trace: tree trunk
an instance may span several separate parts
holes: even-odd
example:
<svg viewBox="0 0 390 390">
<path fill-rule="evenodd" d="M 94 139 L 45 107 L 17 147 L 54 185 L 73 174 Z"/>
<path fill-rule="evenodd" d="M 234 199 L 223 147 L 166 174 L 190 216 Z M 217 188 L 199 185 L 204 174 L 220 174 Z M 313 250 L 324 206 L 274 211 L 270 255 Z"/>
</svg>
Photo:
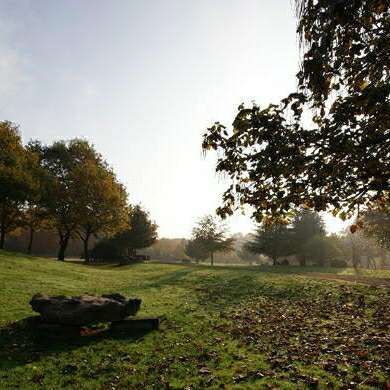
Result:
<svg viewBox="0 0 390 390">
<path fill-rule="evenodd" d="M 211 266 L 214 266 L 214 253 L 212 253 L 210 254 Z"/>
<path fill-rule="evenodd" d="M 367 259 L 367 264 L 368 268 L 376 269 L 376 263 L 374 258 L 370 256 L 368 256 Z"/>
<path fill-rule="evenodd" d="M 356 271 L 357 269 L 360 265 L 361 261 L 360 256 L 357 252 L 355 245 L 352 245 L 352 261 L 353 267 L 354 267 Z"/>
<path fill-rule="evenodd" d="M 136 249 L 132 248 L 127 248 L 127 254 L 129 258 L 135 258 L 136 254 Z"/>
<path fill-rule="evenodd" d="M 304 256 L 300 256 L 299 261 L 300 266 L 306 266 L 306 257 Z"/>
<path fill-rule="evenodd" d="M 89 235 L 87 235 L 85 239 L 83 239 L 84 257 L 85 262 L 88 263 L 90 262 L 89 251 Z"/>
<path fill-rule="evenodd" d="M 88 263 L 90 262 L 89 249 L 89 240 L 91 236 L 91 233 L 88 229 L 83 237 L 83 235 L 79 233 L 79 236 L 80 238 L 83 242 L 83 247 L 84 259 L 86 263 Z"/>
<path fill-rule="evenodd" d="M 5 229 L 1 228 L 3 229 L 0 229 L 0 249 L 4 249 L 5 237 Z"/>
<path fill-rule="evenodd" d="M 57 257 L 59 261 L 64 261 L 65 259 L 65 254 L 68 243 L 70 236 L 70 234 L 69 233 L 63 234 L 65 235 L 60 234 L 60 241 L 59 246 L 58 257 Z"/>
<path fill-rule="evenodd" d="M 57 257 L 59 261 L 64 261 L 65 259 L 65 253 L 67 245 L 68 244 L 62 243 L 60 243 L 60 245 L 58 253 L 58 257 Z"/>
<path fill-rule="evenodd" d="M 0 249 L 4 249 L 5 239 L 6 234 L 5 223 L 5 215 L 4 204 L 1 209 L 0 218 L 1 222 L 0 229 Z"/>
<path fill-rule="evenodd" d="M 277 264 L 277 258 L 272 258 L 273 264 L 273 266 L 276 266 Z"/>
<path fill-rule="evenodd" d="M 34 232 L 35 232 L 33 228 L 31 227 L 30 226 L 29 243 L 28 241 L 27 253 L 30 254 L 31 254 L 33 242 L 34 236 Z"/>
<path fill-rule="evenodd" d="M 4 249 L 5 239 L 6 232 L 5 231 L 5 220 L 4 222 L 5 216 L 5 208 L 3 203 L 2 206 L 0 210 L 0 249 Z"/>
<path fill-rule="evenodd" d="M 383 268 L 386 266 L 386 251 L 382 248 L 380 248 L 380 267 Z"/>
</svg>

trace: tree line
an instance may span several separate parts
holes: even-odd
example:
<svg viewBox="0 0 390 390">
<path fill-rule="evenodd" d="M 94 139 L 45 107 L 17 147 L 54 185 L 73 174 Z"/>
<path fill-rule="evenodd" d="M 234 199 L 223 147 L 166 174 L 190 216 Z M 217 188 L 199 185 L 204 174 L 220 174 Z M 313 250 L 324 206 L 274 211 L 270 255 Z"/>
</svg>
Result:
<svg viewBox="0 0 390 390">
<path fill-rule="evenodd" d="M 209 215 L 201 218 L 193 230 L 191 239 L 186 242 L 184 251 L 187 256 L 198 262 L 210 259 L 210 265 L 214 265 L 214 253 L 226 253 L 234 251 L 242 262 L 262 264 L 268 257 L 274 266 L 279 265 L 288 265 L 292 263 L 297 263 L 301 266 L 311 265 L 345 267 L 350 264 L 355 267 L 364 266 L 376 268 L 376 258 L 379 258 L 379 265 L 384 266 L 388 255 L 388 247 L 382 245 L 381 239 L 388 236 L 388 227 L 384 223 L 381 214 L 375 218 L 371 215 L 366 218 L 363 229 L 352 233 L 354 224 L 341 235 L 333 234 L 327 236 L 324 222 L 319 213 L 302 207 L 294 215 L 291 222 L 267 223 L 259 224 L 255 232 L 245 237 L 236 235 L 229 237 L 224 223 Z"/>
<path fill-rule="evenodd" d="M 6 236 L 18 229 L 26 229 L 30 232 L 27 252 L 31 252 L 35 232 L 43 229 L 56 231 L 58 238 L 58 260 L 64 260 L 70 238 L 78 238 L 83 244 L 83 256 L 86 261 L 90 260 L 90 237 L 103 238 L 108 241 L 110 237 L 121 237 L 120 245 L 122 252 L 135 253 L 137 248 L 148 246 L 157 239 L 157 225 L 151 222 L 147 212 L 139 206 L 133 206 L 129 204 L 127 191 L 117 178 L 115 173 L 94 146 L 85 140 L 76 138 L 69 141 L 57 141 L 47 146 L 38 140 L 30 141 L 27 145 L 23 145 L 18 126 L 8 121 L 1 121 L 0 129 L 0 249 L 4 248 Z"/>
<path fill-rule="evenodd" d="M 318 213 L 308 209 L 300 209 L 295 215 L 290 223 L 261 224 L 244 245 L 244 249 L 249 252 L 266 255 L 272 260 L 273 265 L 289 264 L 288 258 L 293 257 L 300 266 L 311 265 L 345 267 L 350 264 L 355 267 L 364 266 L 371 268 L 377 268 L 376 258 L 379 258 L 379 266 L 385 266 L 388 254 L 385 248 L 381 247 L 377 241 L 367 231 L 368 221 L 363 230 L 352 233 L 350 228 L 347 228 L 343 235 L 333 234 L 327 236 L 323 220 Z"/>
</svg>

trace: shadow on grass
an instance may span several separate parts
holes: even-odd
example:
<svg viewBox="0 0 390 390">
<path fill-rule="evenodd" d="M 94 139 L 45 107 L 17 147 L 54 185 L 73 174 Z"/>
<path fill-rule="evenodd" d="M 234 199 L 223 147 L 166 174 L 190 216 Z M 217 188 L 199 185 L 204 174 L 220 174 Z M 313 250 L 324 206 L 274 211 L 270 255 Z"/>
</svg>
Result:
<svg viewBox="0 0 390 390">
<path fill-rule="evenodd" d="M 88 267 L 112 269 L 113 269 L 123 265 L 118 262 L 87 262 L 83 260 L 73 259 L 69 259 L 65 260 L 66 265 L 67 264 L 72 264 L 72 265 Z M 135 265 L 135 263 L 133 264 L 125 264 L 128 265 Z"/>
<path fill-rule="evenodd" d="M 183 282 L 186 277 L 193 273 L 196 269 L 195 267 L 187 267 L 170 273 L 166 275 L 152 279 L 144 284 L 145 287 L 160 288 L 165 286 L 174 285 L 178 286 L 179 285 Z"/>
<path fill-rule="evenodd" d="M 80 334 L 77 330 L 71 331 L 65 328 L 62 332 L 58 332 L 58 328 L 49 333 L 47 329 L 41 329 L 37 326 L 32 325 L 36 322 L 37 315 L 35 316 L 11 323 L 8 327 L 0 328 L 0 369 L 10 369 L 36 361 L 45 356 L 71 351 L 87 345 L 98 343 L 105 340 L 125 340 L 129 343 L 133 343 L 141 339 L 153 330 L 135 330 L 130 334 L 121 330 L 111 330 L 108 325 L 97 328 L 89 328 L 86 336 Z"/>
<path fill-rule="evenodd" d="M 274 278 L 258 280 L 249 274 L 245 275 L 226 278 L 209 278 L 199 279 L 195 290 L 196 302 L 207 310 L 212 311 L 228 310 L 234 307 L 248 304 L 252 301 L 256 301 L 260 299 L 269 299 L 294 301 L 298 301 L 309 297 L 324 296 L 328 292 L 328 288 L 319 288 L 317 283 L 304 283 L 288 278 L 282 278 L 278 279 Z"/>
<path fill-rule="evenodd" d="M 65 263 L 74 265 L 78 266 L 82 266 L 92 268 L 104 269 L 111 270 L 120 268 L 124 268 L 124 269 L 132 267 L 140 266 L 141 265 L 146 264 L 149 262 L 140 260 L 141 261 L 127 262 L 114 261 L 100 262 L 101 261 L 96 262 L 92 261 L 88 262 L 83 261 L 85 260 L 72 259 L 68 259 L 70 260 L 65 260 Z"/>
<path fill-rule="evenodd" d="M 315 266 L 261 266 L 257 268 L 259 272 L 273 273 L 282 274 L 290 274 L 313 273 L 319 273 L 338 274 L 344 271 L 346 268 L 341 267 L 335 268 L 337 267 L 329 267 L 323 266 L 325 267 Z M 356 272 L 357 276 L 359 273 L 357 270 Z"/>
</svg>

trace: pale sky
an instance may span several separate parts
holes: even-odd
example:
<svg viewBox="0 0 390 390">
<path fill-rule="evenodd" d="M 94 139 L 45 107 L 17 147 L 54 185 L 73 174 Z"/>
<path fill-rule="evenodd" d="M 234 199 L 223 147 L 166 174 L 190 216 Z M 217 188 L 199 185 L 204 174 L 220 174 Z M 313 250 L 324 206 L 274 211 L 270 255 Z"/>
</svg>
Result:
<svg viewBox="0 0 390 390">
<path fill-rule="evenodd" d="M 91 141 L 115 170 L 119 178 L 127 187 L 132 204 L 141 202 L 158 224 L 160 237 L 188 237 L 194 224 L 202 215 L 214 212 L 226 183 L 215 174 L 215 156 L 202 157 L 201 142 L 205 128 L 217 120 L 230 126 L 239 103 L 255 101 L 261 105 L 276 102 L 295 89 L 295 77 L 298 67 L 298 48 L 292 4 L 290 0 L 137 0 L 0 0 L 0 120 L 10 120 L 20 125 L 24 141 L 37 138 L 47 143 L 60 139 L 82 137 Z M 231 232 L 250 232 L 254 224 L 248 217 L 236 216 L 228 220 Z M 337 231 L 345 225 L 335 218 L 326 216 L 328 230 Z"/>
</svg>

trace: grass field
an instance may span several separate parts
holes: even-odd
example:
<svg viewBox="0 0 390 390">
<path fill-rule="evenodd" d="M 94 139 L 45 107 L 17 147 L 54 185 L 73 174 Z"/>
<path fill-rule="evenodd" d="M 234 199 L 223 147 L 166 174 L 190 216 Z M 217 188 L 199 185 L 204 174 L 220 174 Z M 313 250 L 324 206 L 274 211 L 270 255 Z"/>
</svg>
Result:
<svg viewBox="0 0 390 390">
<path fill-rule="evenodd" d="M 136 389 L 259 388 L 355 388 L 389 388 L 389 349 L 390 290 L 377 283 L 367 286 L 367 281 L 390 277 L 389 271 L 362 273 L 359 277 L 363 284 L 350 281 L 353 270 L 346 270 L 282 267 L 261 269 L 153 264 L 141 264 L 130 266 L 87 266 L 75 263 L 59 263 L 55 261 L 0 252 L 0 388 Z M 161 316 L 161 330 L 131 335 L 107 333 L 65 340 L 34 335 L 23 320 L 32 314 L 28 302 L 36 291 L 51 294 L 67 294 L 119 292 L 128 296 L 139 296 L 143 301 L 139 316 Z M 342 276 L 346 280 L 328 280 L 324 277 L 336 278 Z"/>
</svg>

